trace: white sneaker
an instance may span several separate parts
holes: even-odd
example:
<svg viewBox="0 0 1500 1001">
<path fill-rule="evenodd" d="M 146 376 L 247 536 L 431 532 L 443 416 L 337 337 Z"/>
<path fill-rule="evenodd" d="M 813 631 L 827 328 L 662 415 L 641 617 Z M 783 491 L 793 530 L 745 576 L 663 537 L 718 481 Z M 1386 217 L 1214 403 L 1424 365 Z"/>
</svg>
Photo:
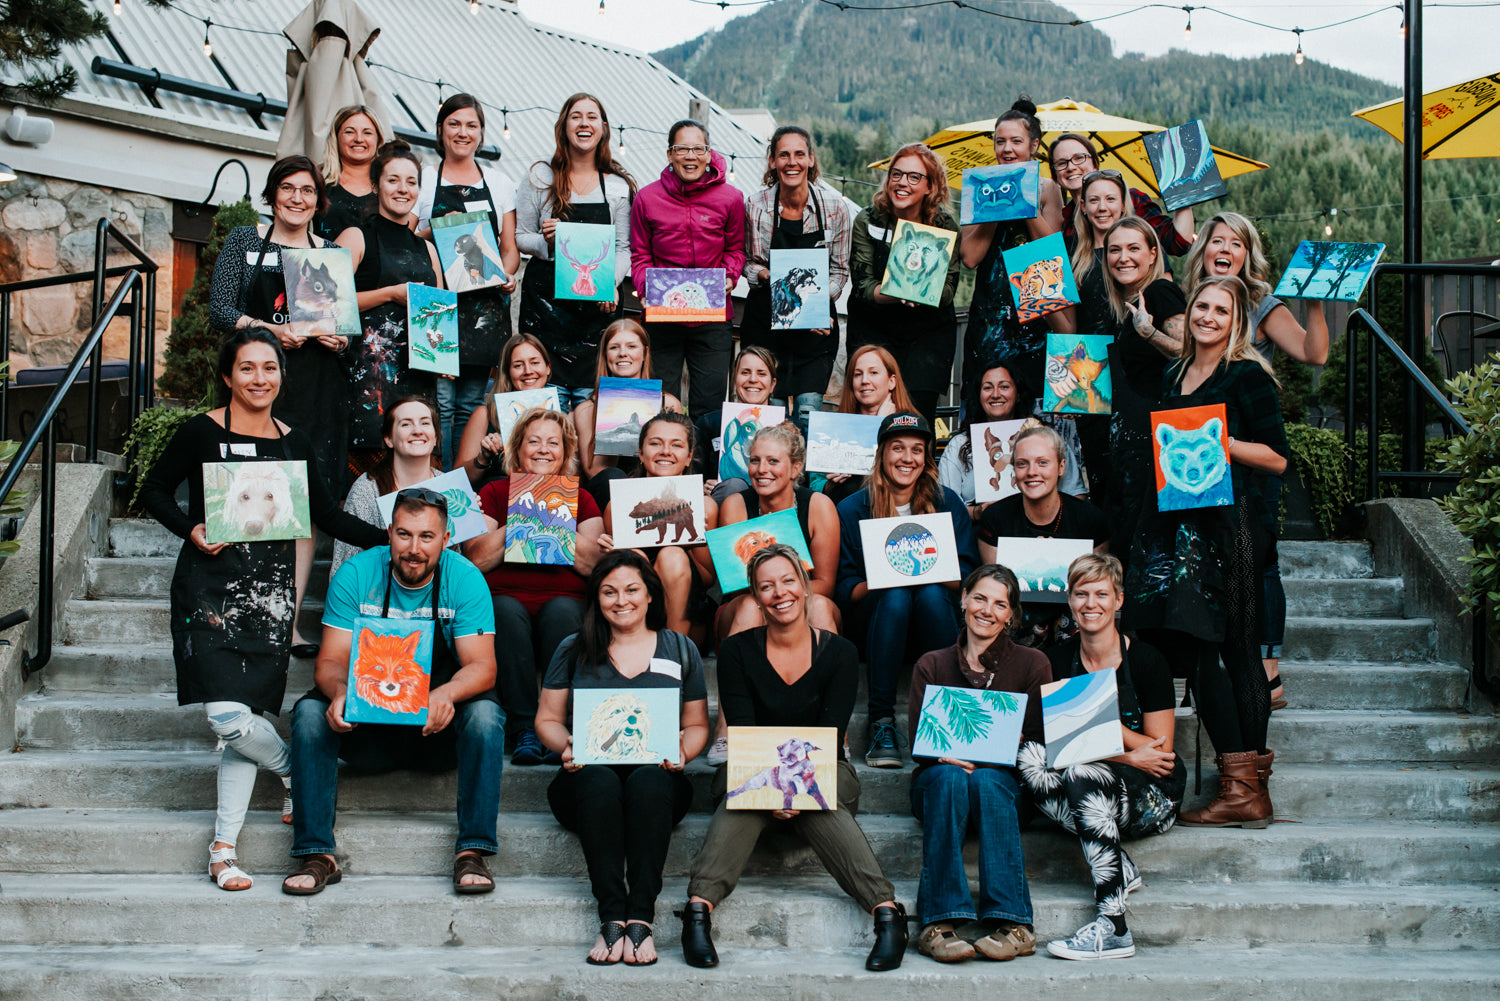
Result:
<svg viewBox="0 0 1500 1001">
<path fill-rule="evenodd" d="M 1060 958 L 1072 960 L 1089 960 L 1120 959 L 1132 957 L 1135 953 L 1133 938 L 1128 929 L 1123 936 L 1115 935 L 1113 923 L 1109 917 L 1100 915 L 1095 921 L 1081 928 L 1069 939 L 1049 942 L 1047 947 L 1050 954 Z"/>
<path fill-rule="evenodd" d="M 727 763 L 728 753 L 727 737 L 718 737 L 713 743 L 707 752 L 706 759 L 709 765 L 716 766 Z"/>
</svg>

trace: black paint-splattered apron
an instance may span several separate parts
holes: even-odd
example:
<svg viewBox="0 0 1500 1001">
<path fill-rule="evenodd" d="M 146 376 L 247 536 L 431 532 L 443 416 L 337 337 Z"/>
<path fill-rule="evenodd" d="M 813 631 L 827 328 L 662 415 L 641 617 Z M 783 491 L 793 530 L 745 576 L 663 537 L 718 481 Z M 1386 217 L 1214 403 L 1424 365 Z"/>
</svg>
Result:
<svg viewBox="0 0 1500 1001">
<path fill-rule="evenodd" d="M 240 702 L 259 712 L 275 715 L 281 710 L 285 690 L 295 599 L 295 541 L 287 540 L 229 544 L 215 556 L 204 553 L 189 539 L 183 543 L 171 584 L 171 622 L 179 706 L 215 701 Z M 233 434 L 226 407 L 224 433 L 217 461 L 270 461 L 287 459 L 284 437 L 257 438 Z"/>
<path fill-rule="evenodd" d="M 1042 378 L 1047 334 L 1050 329 L 1044 317 L 1023 324 L 1019 320 L 1011 282 L 1002 256 L 1004 251 L 1014 249 L 1031 240 L 1025 220 L 998 223 L 989 248 L 976 269 L 975 282 L 965 335 L 965 369 L 962 380 L 966 386 L 979 378 L 985 369 L 995 364 L 1005 364 L 1014 378 L 1024 382 L 1029 394 L 1039 396 L 1042 391 Z"/>
<path fill-rule="evenodd" d="M 485 288 L 466 291 L 458 293 L 459 359 L 462 376 L 484 376 L 497 364 L 501 347 L 511 332 L 509 296 L 492 286 Z M 497 252 L 501 247 L 501 223 L 489 186 L 444 185 L 442 178 L 443 163 L 439 162 L 431 218 L 470 211 L 470 204 L 482 195 L 487 204 Z"/>
</svg>

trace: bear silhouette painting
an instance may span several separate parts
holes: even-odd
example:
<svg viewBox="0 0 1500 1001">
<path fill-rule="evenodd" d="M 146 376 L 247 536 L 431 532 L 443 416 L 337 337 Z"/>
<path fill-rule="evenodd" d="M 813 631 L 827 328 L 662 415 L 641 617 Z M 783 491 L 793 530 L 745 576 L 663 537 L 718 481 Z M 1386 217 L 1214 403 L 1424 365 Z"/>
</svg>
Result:
<svg viewBox="0 0 1500 1001">
<path fill-rule="evenodd" d="M 1159 510 L 1168 511 L 1233 505 L 1234 496 L 1225 431 L 1224 406 L 1217 406 L 1152 413 L 1153 447 L 1155 451 Z"/>
</svg>

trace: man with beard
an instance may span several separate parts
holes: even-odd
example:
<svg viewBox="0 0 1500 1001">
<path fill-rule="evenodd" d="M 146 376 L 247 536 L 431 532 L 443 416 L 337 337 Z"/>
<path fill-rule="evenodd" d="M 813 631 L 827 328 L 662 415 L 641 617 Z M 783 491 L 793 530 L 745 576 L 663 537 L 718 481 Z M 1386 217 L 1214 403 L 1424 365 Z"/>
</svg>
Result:
<svg viewBox="0 0 1500 1001">
<path fill-rule="evenodd" d="M 504 742 L 504 716 L 493 691 L 496 673 L 492 601 L 483 577 L 469 561 L 448 548 L 447 503 L 443 495 L 419 486 L 397 492 L 386 546 L 368 549 L 345 561 L 331 580 L 325 605 L 323 643 L 315 671 L 315 687 L 293 707 L 291 728 L 294 838 L 291 853 L 300 867 L 281 884 L 285 894 L 312 895 L 343 878 L 333 856 L 338 759 L 364 772 L 384 772 L 406 767 L 435 773 L 458 768 L 457 838 L 452 885 L 459 894 L 489 893 L 495 884 L 483 860 L 498 850 L 496 833 Z M 358 701 L 376 707 L 382 715 L 412 707 L 404 688 L 427 672 L 426 721 L 422 726 L 378 722 L 352 723 L 346 720 L 351 647 L 360 641 Z M 433 621 L 430 644 L 380 634 L 382 625 Z M 423 646 L 430 650 L 430 663 L 420 664 Z"/>
</svg>

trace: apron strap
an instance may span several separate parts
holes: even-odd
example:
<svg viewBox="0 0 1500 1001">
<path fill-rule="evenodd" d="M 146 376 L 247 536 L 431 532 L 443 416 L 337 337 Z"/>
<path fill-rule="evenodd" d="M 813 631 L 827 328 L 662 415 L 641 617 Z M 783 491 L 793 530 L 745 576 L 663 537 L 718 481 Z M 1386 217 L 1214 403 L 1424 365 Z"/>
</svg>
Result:
<svg viewBox="0 0 1500 1001">
<path fill-rule="evenodd" d="M 439 615 L 439 596 L 441 576 L 441 553 L 437 568 L 435 568 L 431 584 L 431 618 L 434 625 L 434 657 L 436 657 L 437 644 L 442 644 L 446 652 L 448 646 L 441 633 L 441 621 Z M 390 601 L 392 582 L 395 574 L 393 561 L 389 562 L 381 614 L 381 618 L 389 618 Z"/>
</svg>

